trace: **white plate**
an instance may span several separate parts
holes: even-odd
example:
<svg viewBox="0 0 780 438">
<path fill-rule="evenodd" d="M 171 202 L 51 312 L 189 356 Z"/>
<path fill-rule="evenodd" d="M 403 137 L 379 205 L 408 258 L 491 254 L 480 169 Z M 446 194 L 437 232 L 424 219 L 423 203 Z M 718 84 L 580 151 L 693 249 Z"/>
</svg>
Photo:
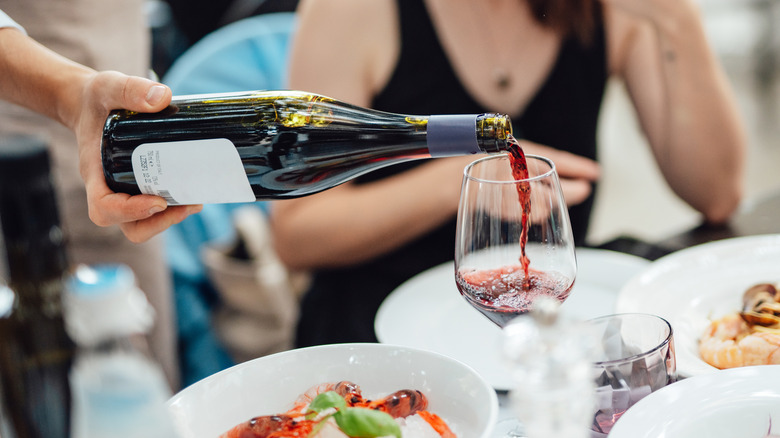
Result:
<svg viewBox="0 0 780 438">
<path fill-rule="evenodd" d="M 501 330 L 467 303 L 457 289 L 454 278 L 454 264 L 450 262 L 438 266 L 417 275 L 404 283 L 389 295 L 380 307 L 375 320 L 375 331 L 380 342 L 401 345 L 438 352 L 470 365 L 498 390 L 509 390 L 512 385 L 500 354 Z M 612 251 L 577 248 L 578 274 L 570 296 L 561 307 L 561 312 L 578 319 L 586 319 L 612 313 L 617 295 L 623 284 L 649 264 L 646 259 Z"/>
<path fill-rule="evenodd" d="M 729 369 L 685 379 L 654 392 L 629 409 L 617 422 L 609 434 L 609 438 L 687 438 L 696 437 L 719 438 L 766 438 L 771 424 L 775 425 L 772 430 L 775 437 L 780 435 L 780 364 Z"/>
<path fill-rule="evenodd" d="M 365 397 L 384 396 L 402 389 L 414 389 L 422 391 L 429 400 L 428 410 L 442 417 L 458 436 L 485 438 L 490 437 L 498 414 L 498 401 L 494 389 L 471 368 L 450 358 L 435 353 L 403 347 L 373 343 L 326 345 L 287 351 L 245 362 L 208 377 L 186 388 L 170 399 L 168 405 L 181 438 L 215 438 L 233 427 L 254 417 L 282 413 L 292 408 L 294 401 L 309 388 L 323 383 L 349 380 L 359 385 Z"/>
<path fill-rule="evenodd" d="M 698 353 L 698 338 L 712 320 L 740 309 L 744 290 L 757 283 L 780 281 L 780 235 L 763 235 L 721 240 L 691 247 L 660 258 L 626 284 L 619 294 L 616 306 L 617 312 L 639 312 L 652 313 L 663 317 L 671 323 L 674 331 L 678 373 L 682 377 L 689 377 L 718 370 L 700 359 Z"/>
</svg>

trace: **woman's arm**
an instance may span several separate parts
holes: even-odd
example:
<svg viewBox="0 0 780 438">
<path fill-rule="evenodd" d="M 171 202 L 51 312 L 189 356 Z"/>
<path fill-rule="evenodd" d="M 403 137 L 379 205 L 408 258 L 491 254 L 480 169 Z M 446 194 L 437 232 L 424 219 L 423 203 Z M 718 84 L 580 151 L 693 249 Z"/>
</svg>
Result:
<svg viewBox="0 0 780 438">
<path fill-rule="evenodd" d="M 676 194 L 704 215 L 707 221 L 716 223 L 726 221 L 738 206 L 742 193 L 746 136 L 729 83 L 715 55 L 709 45 L 698 8 L 691 0 L 602 0 L 607 6 L 607 15 L 611 70 L 623 78 L 661 171 Z"/>
<path fill-rule="evenodd" d="M 352 264 L 382 254 L 426 232 L 451 217 L 456 206 L 460 183 L 461 165 L 444 166 L 438 159 L 409 172 L 369 184 L 359 185 L 348 183 L 313 196 L 274 203 L 271 216 L 277 250 L 286 264 L 295 268 L 308 269 Z M 293 42 L 290 65 L 290 87 L 322 94 L 365 107 L 370 105 L 372 97 L 385 82 L 397 56 L 398 46 L 394 2 L 390 0 L 308 0 L 301 2 L 298 11 L 298 30 Z"/>
<path fill-rule="evenodd" d="M 278 202 L 273 205 L 271 218 L 277 252 L 288 266 L 299 269 L 313 269 L 348 265 L 365 261 L 397 248 L 429 232 L 454 217 L 457 209 L 464 166 L 475 159 L 471 156 L 432 160 L 404 173 L 372 183 L 358 185 L 349 183 L 310 197 Z M 303 0 L 298 11 L 298 33 L 293 43 L 291 66 L 291 87 L 323 94 L 362 106 L 369 106 L 373 96 L 384 86 L 395 65 L 400 43 L 394 0 Z M 546 155 L 555 161 L 564 180 L 567 202 L 574 204 L 581 202 L 590 194 L 590 182 L 598 178 L 598 166 L 591 160 L 531 143 L 523 143 L 526 152 Z"/>
<path fill-rule="evenodd" d="M 0 98 L 35 111 L 60 122 L 75 132 L 79 143 L 80 169 L 87 191 L 90 218 L 98 225 L 103 226 L 118 224 L 129 240 L 137 242 L 144 241 L 199 210 L 201 206 L 174 207 L 168 208 L 163 198 L 147 195 L 132 196 L 112 192 L 105 183 L 100 156 L 100 143 L 103 124 L 111 109 L 123 108 L 141 112 L 151 112 L 163 110 L 171 100 L 171 92 L 166 86 L 143 78 L 127 76 L 116 72 L 98 72 L 63 57 L 44 47 L 17 29 L 0 27 Z"/>
</svg>

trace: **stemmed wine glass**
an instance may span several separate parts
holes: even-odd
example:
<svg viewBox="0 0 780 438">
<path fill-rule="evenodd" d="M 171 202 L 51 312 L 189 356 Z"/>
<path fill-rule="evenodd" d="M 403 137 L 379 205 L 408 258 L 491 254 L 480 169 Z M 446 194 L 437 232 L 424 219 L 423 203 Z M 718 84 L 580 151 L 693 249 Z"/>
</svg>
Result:
<svg viewBox="0 0 780 438">
<path fill-rule="evenodd" d="M 465 168 L 457 219 L 455 262 L 455 274 L 457 287 L 465 300 L 502 329 L 515 317 L 530 311 L 536 299 L 543 296 L 552 297 L 562 303 L 567 298 L 574 283 L 577 268 L 573 235 L 557 172 L 552 161 L 541 156 L 525 155 L 518 145 L 513 145 L 509 154 L 493 155 L 477 160 Z M 506 438 L 525 437 L 523 429 L 516 420 L 508 419 L 497 425 Z"/>
<path fill-rule="evenodd" d="M 574 283 L 577 268 L 573 235 L 557 172 L 552 161 L 544 157 L 524 154 L 517 146 L 509 154 L 492 155 L 475 161 L 467 166 L 464 173 L 457 219 L 455 262 L 456 284 L 461 294 L 469 303 L 501 328 L 516 316 L 529 311 L 535 299 L 541 296 L 550 296 L 562 302 L 567 298 Z"/>
</svg>

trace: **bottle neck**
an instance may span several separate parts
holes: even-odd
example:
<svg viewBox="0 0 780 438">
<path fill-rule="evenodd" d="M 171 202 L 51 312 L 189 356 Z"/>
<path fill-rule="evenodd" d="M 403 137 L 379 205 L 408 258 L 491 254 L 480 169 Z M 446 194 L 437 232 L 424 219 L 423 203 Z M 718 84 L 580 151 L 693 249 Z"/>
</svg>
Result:
<svg viewBox="0 0 780 438">
<path fill-rule="evenodd" d="M 48 175 L 42 175 L 10 184 L 5 184 L 0 190 L 0 224 L 2 230 L 8 273 L 8 283 L 17 296 L 17 310 L 21 312 L 34 308 L 42 309 L 44 314 L 52 316 L 61 314 L 61 297 L 63 276 L 67 268 L 67 261 L 54 192 Z"/>
<path fill-rule="evenodd" d="M 500 114 L 482 114 L 476 117 L 476 134 L 478 143 L 481 151 L 488 153 L 495 153 L 507 151 L 511 145 L 510 139 L 519 137 L 519 135 L 514 135 L 511 120 L 508 116 Z"/>
<path fill-rule="evenodd" d="M 495 153 L 508 150 L 510 145 L 509 139 L 512 133 L 512 126 L 508 116 L 497 114 L 483 114 L 479 115 L 433 115 L 428 118 L 427 135 L 428 148 L 432 157 L 441 157 L 485 153 Z"/>
</svg>

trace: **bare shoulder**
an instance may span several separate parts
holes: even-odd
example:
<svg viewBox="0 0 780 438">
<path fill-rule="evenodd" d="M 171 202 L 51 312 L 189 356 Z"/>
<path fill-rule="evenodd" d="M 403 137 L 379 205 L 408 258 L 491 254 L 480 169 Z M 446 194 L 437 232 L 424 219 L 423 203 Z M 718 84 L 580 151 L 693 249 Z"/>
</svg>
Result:
<svg viewBox="0 0 780 438">
<path fill-rule="evenodd" d="M 330 27 L 334 30 L 351 31 L 358 31 L 362 29 L 370 29 L 372 25 L 384 20 L 386 13 L 394 11 L 396 3 L 392 0 L 301 0 L 298 7 L 297 12 L 300 21 L 307 25 L 314 22 L 326 27 Z"/>
<path fill-rule="evenodd" d="M 358 87 L 362 91 L 371 90 L 376 87 L 388 65 L 393 63 L 397 36 L 397 16 L 395 0 L 302 0 L 298 9 L 298 29 L 294 39 L 291 60 L 291 85 L 297 88 L 304 78 L 303 86 L 310 86 L 309 78 L 323 83 L 313 82 L 311 86 L 322 85 L 326 90 L 333 89 L 331 93 L 322 92 L 361 105 L 366 105 L 365 96 L 355 92 Z M 313 76 L 312 71 L 319 72 Z"/>
<path fill-rule="evenodd" d="M 651 55 L 646 52 L 649 47 L 653 46 L 653 29 L 650 22 L 620 8 L 604 2 L 604 12 L 610 75 L 624 76 L 633 59 Z"/>
</svg>

